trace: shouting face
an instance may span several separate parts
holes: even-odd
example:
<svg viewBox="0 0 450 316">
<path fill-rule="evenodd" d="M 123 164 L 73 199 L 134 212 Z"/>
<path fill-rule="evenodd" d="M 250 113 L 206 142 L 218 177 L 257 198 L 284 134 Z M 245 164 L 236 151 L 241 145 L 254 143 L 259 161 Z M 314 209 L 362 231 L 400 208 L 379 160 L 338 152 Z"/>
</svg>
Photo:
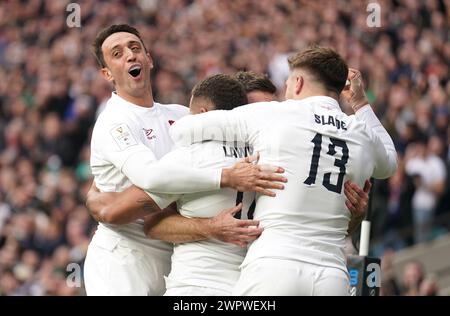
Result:
<svg viewBox="0 0 450 316">
<path fill-rule="evenodd" d="M 114 84 L 118 95 L 127 99 L 127 97 L 136 98 L 142 98 L 145 94 L 150 92 L 150 69 L 153 68 L 153 63 L 149 53 L 147 53 L 141 41 L 136 35 L 126 32 L 118 32 L 109 36 L 103 43 L 101 48 L 106 65 L 102 70 L 102 74 L 106 79 Z"/>
</svg>

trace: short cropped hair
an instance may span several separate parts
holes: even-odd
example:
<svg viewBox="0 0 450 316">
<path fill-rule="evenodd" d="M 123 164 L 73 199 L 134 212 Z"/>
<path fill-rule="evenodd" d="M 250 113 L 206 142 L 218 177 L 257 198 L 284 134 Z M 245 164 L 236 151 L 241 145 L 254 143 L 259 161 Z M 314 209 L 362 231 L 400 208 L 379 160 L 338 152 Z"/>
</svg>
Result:
<svg viewBox="0 0 450 316">
<path fill-rule="evenodd" d="M 344 87 L 348 76 L 348 66 L 341 56 L 334 50 L 330 48 L 316 46 L 307 49 L 292 56 L 288 60 L 290 68 L 293 69 L 300 68 L 305 69 L 324 85 L 327 90 L 336 92 L 336 93 L 340 94 Z"/>
<path fill-rule="evenodd" d="M 192 97 L 197 98 L 202 97 L 211 101 L 217 110 L 230 110 L 238 106 L 243 105 L 248 103 L 248 101 L 245 90 L 242 84 L 231 76 L 224 74 L 216 74 L 205 79 L 196 84 L 192 91 Z"/>
<path fill-rule="evenodd" d="M 268 92 L 266 93 L 275 94 L 276 92 L 276 87 L 268 77 L 251 71 L 238 71 L 234 76 L 244 87 L 247 93 L 255 91 Z"/>
</svg>

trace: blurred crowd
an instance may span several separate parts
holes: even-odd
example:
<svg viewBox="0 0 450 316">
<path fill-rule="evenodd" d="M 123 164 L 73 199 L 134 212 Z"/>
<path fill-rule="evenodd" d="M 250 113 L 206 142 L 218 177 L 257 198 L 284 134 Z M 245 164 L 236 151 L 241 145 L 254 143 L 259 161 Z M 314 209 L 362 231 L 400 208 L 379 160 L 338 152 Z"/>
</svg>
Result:
<svg viewBox="0 0 450 316">
<path fill-rule="evenodd" d="M 417 260 L 413 260 L 409 261 L 404 265 L 403 270 L 400 276 L 396 276 L 394 270 L 394 257 L 395 253 L 392 249 L 388 249 L 384 253 L 381 261 L 382 277 L 380 293 L 381 296 L 439 296 L 440 292 L 437 275 L 433 273 L 429 273 L 421 262 Z"/>
<path fill-rule="evenodd" d="M 278 88 L 282 98 L 287 69 L 286 56 L 313 43 L 333 47 L 347 60 L 350 67 L 360 69 L 364 77 L 368 96 L 372 105 L 395 141 L 400 161 L 398 172 L 389 180 L 376 182 L 373 191 L 373 252 L 380 256 L 387 248 L 397 250 L 415 243 L 428 241 L 448 232 L 450 207 L 449 177 L 450 155 L 449 101 L 450 89 L 450 0 L 379 0 L 381 19 L 380 27 L 368 27 L 367 2 L 358 0 L 315 1 L 299 0 L 173 0 L 71 1 L 80 5 L 80 27 L 67 27 L 67 0 L 8 0 L 0 2 L 0 151 L 0 295 L 83 295 L 83 287 L 68 287 L 65 279 L 72 273 L 65 268 L 70 263 L 82 264 L 90 238 L 96 226 L 85 208 L 84 198 L 91 181 L 89 166 L 89 137 L 96 117 L 113 89 L 100 76 L 89 45 L 101 29 L 111 24 L 128 23 L 139 29 L 155 62 L 152 78 L 155 99 L 162 103 L 188 104 L 190 90 L 196 82 L 212 74 L 248 70 L 268 74 Z"/>
</svg>

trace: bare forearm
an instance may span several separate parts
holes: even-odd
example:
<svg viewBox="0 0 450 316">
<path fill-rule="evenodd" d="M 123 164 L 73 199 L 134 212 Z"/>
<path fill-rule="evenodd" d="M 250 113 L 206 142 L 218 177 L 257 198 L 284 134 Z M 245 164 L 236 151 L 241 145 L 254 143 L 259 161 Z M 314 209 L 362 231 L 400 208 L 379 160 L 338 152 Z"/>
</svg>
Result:
<svg viewBox="0 0 450 316">
<path fill-rule="evenodd" d="M 112 224 L 126 224 L 134 221 L 143 218 L 153 212 L 157 212 L 161 210 L 155 202 L 144 192 L 140 189 L 134 186 L 133 186 L 120 193 L 113 192 L 107 193 L 103 193 L 92 191 L 88 193 L 87 204 L 88 208 L 95 219 L 100 222 Z"/>
<path fill-rule="evenodd" d="M 147 237 L 174 243 L 182 243 L 198 241 L 208 239 L 214 239 L 244 247 L 249 243 L 255 240 L 262 232 L 262 228 L 258 227 L 260 222 L 253 220 L 239 220 L 233 217 L 242 207 L 242 202 L 236 206 L 223 210 L 213 218 L 187 218 L 180 215 L 173 207 L 170 209 L 146 217 L 144 229 Z"/>
<path fill-rule="evenodd" d="M 182 243 L 198 241 L 207 239 L 209 234 L 209 219 L 197 218 L 187 218 L 181 215 L 175 210 L 165 210 L 146 217 L 144 229 L 146 234 L 149 238 L 161 240 L 173 243 Z"/>
<path fill-rule="evenodd" d="M 86 200 L 86 206 L 89 212 L 94 219 L 99 222 L 104 222 L 104 214 L 103 209 L 107 207 L 110 204 L 114 203 L 114 193 L 110 193 L 104 192 L 102 193 L 98 191 L 90 190 L 87 195 Z"/>
</svg>

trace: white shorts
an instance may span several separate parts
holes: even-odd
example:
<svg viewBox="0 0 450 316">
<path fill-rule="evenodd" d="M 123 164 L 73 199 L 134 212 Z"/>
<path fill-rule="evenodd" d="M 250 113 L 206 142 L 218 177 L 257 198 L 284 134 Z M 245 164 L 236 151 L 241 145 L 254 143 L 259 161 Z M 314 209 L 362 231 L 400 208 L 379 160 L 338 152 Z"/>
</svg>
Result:
<svg viewBox="0 0 450 316">
<path fill-rule="evenodd" d="M 164 296 L 230 296 L 232 291 L 228 291 L 220 289 L 208 287 L 199 286 L 191 285 L 186 284 L 172 280 L 170 278 L 166 278 L 167 290 Z"/>
<path fill-rule="evenodd" d="M 348 275 L 342 270 L 337 268 L 321 266 L 304 262 L 298 261 L 268 258 L 260 258 L 243 267 L 240 276 L 232 295 L 243 296 L 344 296 L 349 295 L 349 282 Z"/>
<path fill-rule="evenodd" d="M 165 291 L 165 285 L 164 276 L 169 274 L 170 270 L 170 252 L 155 251 L 136 242 L 131 242 L 121 237 L 109 236 L 97 232 L 94 236 L 88 248 L 84 266 L 84 279 L 87 296 L 103 296 L 107 295 L 122 296 L 127 295 L 146 296 L 163 295 Z"/>
</svg>

